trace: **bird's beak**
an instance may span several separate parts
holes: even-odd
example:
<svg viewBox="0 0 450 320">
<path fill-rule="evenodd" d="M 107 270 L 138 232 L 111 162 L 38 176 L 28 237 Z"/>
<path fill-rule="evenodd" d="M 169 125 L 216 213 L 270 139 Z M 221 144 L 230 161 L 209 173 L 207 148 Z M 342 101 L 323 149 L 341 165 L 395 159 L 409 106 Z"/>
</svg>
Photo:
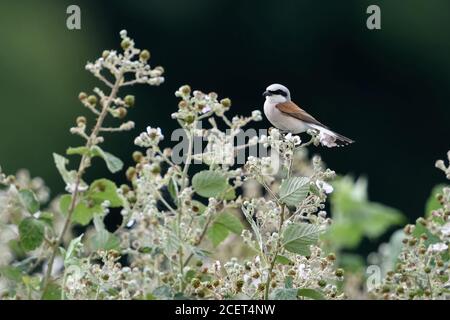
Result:
<svg viewBox="0 0 450 320">
<path fill-rule="evenodd" d="M 264 96 L 262 97 L 265 97 L 270 96 L 270 92 L 269 91 L 265 91 L 262 95 Z"/>
</svg>

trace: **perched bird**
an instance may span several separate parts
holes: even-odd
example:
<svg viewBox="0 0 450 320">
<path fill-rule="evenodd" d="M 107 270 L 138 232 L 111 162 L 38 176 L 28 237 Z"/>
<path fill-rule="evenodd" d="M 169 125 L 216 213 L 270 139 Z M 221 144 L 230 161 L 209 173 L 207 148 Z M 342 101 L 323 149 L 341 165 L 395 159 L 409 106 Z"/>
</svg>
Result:
<svg viewBox="0 0 450 320">
<path fill-rule="evenodd" d="M 297 134 L 312 129 L 318 131 L 321 144 L 328 147 L 343 146 L 353 143 L 354 141 L 333 131 L 329 128 L 318 121 L 312 116 L 291 101 L 290 91 L 284 86 L 280 84 L 272 84 L 266 88 L 266 91 L 262 94 L 265 98 L 264 108 L 264 112 L 269 121 L 277 128 L 282 131 Z"/>
</svg>

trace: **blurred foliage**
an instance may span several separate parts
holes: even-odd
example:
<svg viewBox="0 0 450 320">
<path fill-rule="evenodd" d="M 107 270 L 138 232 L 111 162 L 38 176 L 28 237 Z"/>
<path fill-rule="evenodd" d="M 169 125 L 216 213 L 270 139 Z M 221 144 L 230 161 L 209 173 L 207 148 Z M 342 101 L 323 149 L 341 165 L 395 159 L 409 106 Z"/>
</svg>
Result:
<svg viewBox="0 0 450 320">
<path fill-rule="evenodd" d="M 339 251 L 343 249 L 354 249 L 360 244 L 364 237 L 371 239 L 376 239 L 385 233 L 388 229 L 394 225 L 399 225 L 405 222 L 404 216 L 400 211 L 379 203 L 369 201 L 367 193 L 367 180 L 364 178 L 360 178 L 355 181 L 349 176 L 339 178 L 334 184 L 333 182 L 334 191 L 331 196 L 331 208 L 333 223 L 329 230 L 325 236 L 331 248 L 335 251 Z"/>
</svg>

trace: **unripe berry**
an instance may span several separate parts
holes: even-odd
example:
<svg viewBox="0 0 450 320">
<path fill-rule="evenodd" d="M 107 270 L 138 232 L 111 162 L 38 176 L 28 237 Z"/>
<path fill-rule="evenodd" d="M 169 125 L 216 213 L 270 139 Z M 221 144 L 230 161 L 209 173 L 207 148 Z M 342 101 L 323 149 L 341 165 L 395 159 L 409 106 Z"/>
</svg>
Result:
<svg viewBox="0 0 450 320">
<path fill-rule="evenodd" d="M 191 282 L 191 285 L 195 288 L 201 287 L 200 286 L 201 282 L 200 279 L 196 278 L 193 278 Z"/>
<path fill-rule="evenodd" d="M 142 152 L 138 151 L 134 151 L 136 152 L 133 152 L 132 156 L 133 160 L 137 163 L 141 162 L 142 158 L 143 160 L 143 156 Z"/>
<path fill-rule="evenodd" d="M 136 169 L 133 167 L 129 167 L 126 172 L 126 176 L 129 181 L 131 181 L 135 178 L 136 174 Z"/>
<path fill-rule="evenodd" d="M 95 95 L 91 95 L 89 96 L 88 96 L 87 100 L 89 104 L 94 105 L 96 104 L 98 100 L 96 96 Z"/>
<path fill-rule="evenodd" d="M 127 113 L 127 109 L 123 108 L 124 107 L 119 107 L 117 110 L 117 114 L 118 118 L 122 119 L 126 117 Z"/>
<path fill-rule="evenodd" d="M 342 268 L 338 268 L 337 270 L 336 268 L 335 275 L 338 277 L 342 277 L 344 274 L 344 270 Z"/>
<path fill-rule="evenodd" d="M 122 39 L 121 45 L 122 49 L 126 50 L 127 49 L 130 47 L 131 43 L 128 39 L 124 39 L 123 41 Z"/>
<path fill-rule="evenodd" d="M 220 101 L 220 103 L 224 106 L 222 107 L 229 108 L 231 107 L 231 100 L 229 98 L 225 98 Z"/>
<path fill-rule="evenodd" d="M 125 105 L 129 107 L 133 107 L 135 103 L 135 97 L 132 95 L 127 95 L 126 97 L 125 95 L 124 101 Z"/>
<path fill-rule="evenodd" d="M 145 50 L 142 50 L 139 56 L 141 60 L 145 62 L 150 59 L 150 52 L 148 50 L 144 49 Z"/>
<path fill-rule="evenodd" d="M 331 261 L 335 261 L 336 259 L 336 255 L 334 253 L 330 253 L 329 255 L 328 253 L 327 260 Z"/>
</svg>

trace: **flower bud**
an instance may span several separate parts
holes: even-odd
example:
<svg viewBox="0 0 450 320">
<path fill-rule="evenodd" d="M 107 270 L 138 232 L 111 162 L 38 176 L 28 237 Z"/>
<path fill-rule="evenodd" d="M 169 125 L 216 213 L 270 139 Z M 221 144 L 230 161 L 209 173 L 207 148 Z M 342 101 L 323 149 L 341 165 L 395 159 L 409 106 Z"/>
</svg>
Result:
<svg viewBox="0 0 450 320">
<path fill-rule="evenodd" d="M 188 115 L 184 118 L 184 121 L 188 124 L 190 124 L 194 122 L 195 118 L 195 116 L 190 114 Z"/>
<path fill-rule="evenodd" d="M 182 109 L 187 108 L 188 104 L 185 100 L 181 100 L 178 105 L 179 108 Z"/>
<path fill-rule="evenodd" d="M 125 50 L 129 48 L 131 44 L 130 40 L 129 39 L 126 39 L 122 40 L 121 44 L 120 44 L 123 50 Z"/>
<path fill-rule="evenodd" d="M 423 218 L 421 217 L 417 219 L 416 222 L 422 224 L 424 226 L 428 225 L 427 224 L 426 220 Z"/>
<path fill-rule="evenodd" d="M 179 90 L 185 95 L 189 95 L 191 93 L 191 89 L 189 85 L 183 85 Z"/>
<path fill-rule="evenodd" d="M 342 268 L 338 268 L 337 270 L 336 268 L 335 275 L 338 277 L 343 277 L 344 275 L 344 270 Z"/>
<path fill-rule="evenodd" d="M 139 56 L 140 60 L 144 61 L 145 62 L 149 60 L 150 58 L 150 52 L 148 50 L 144 49 L 145 50 L 142 50 Z"/>
<path fill-rule="evenodd" d="M 221 103 L 223 107 L 228 108 L 232 107 L 231 106 L 231 100 L 229 98 L 225 98 L 221 100 L 220 103 Z"/>
<path fill-rule="evenodd" d="M 134 151 L 136 152 L 133 152 L 132 156 L 133 160 L 137 163 L 141 162 L 142 158 L 143 160 L 143 156 L 142 152 L 138 151 Z"/>
<path fill-rule="evenodd" d="M 78 118 L 77 116 L 76 122 L 78 127 L 82 127 L 82 126 L 86 125 L 87 120 L 86 119 L 84 116 L 79 116 Z"/>
<path fill-rule="evenodd" d="M 135 103 L 135 97 L 132 95 L 127 95 L 126 97 L 125 95 L 124 102 L 127 107 L 133 107 Z"/>
<path fill-rule="evenodd" d="M 125 116 L 126 118 L 127 113 L 127 109 L 123 108 L 124 107 L 119 107 L 117 110 L 117 114 L 118 118 L 123 119 Z"/>
<path fill-rule="evenodd" d="M 105 59 L 109 56 L 110 52 L 109 50 L 104 50 L 102 53 L 102 58 Z"/>
<path fill-rule="evenodd" d="M 90 105 L 94 105 L 96 104 L 98 99 L 97 98 L 95 95 L 91 95 L 89 96 L 88 96 L 87 100 Z"/>
<path fill-rule="evenodd" d="M 200 279 L 196 278 L 193 278 L 191 282 L 191 285 L 195 288 L 199 288 L 201 283 Z"/>
<path fill-rule="evenodd" d="M 130 193 L 130 187 L 128 185 L 124 184 L 123 184 L 120 188 L 123 194 L 124 195 L 126 195 L 129 191 Z"/>
<path fill-rule="evenodd" d="M 87 98 L 87 94 L 84 92 L 80 92 L 78 96 L 78 99 L 81 101 L 85 100 Z"/>
<path fill-rule="evenodd" d="M 336 259 L 336 255 L 334 253 L 330 253 L 329 255 L 328 253 L 327 260 L 331 261 L 335 261 Z"/>
<path fill-rule="evenodd" d="M 135 178 L 136 174 L 136 169 L 133 167 L 129 167 L 126 172 L 126 176 L 129 181 L 131 181 Z"/>
<path fill-rule="evenodd" d="M 206 294 L 204 290 L 201 290 L 197 293 L 199 298 L 204 298 Z"/>
</svg>

